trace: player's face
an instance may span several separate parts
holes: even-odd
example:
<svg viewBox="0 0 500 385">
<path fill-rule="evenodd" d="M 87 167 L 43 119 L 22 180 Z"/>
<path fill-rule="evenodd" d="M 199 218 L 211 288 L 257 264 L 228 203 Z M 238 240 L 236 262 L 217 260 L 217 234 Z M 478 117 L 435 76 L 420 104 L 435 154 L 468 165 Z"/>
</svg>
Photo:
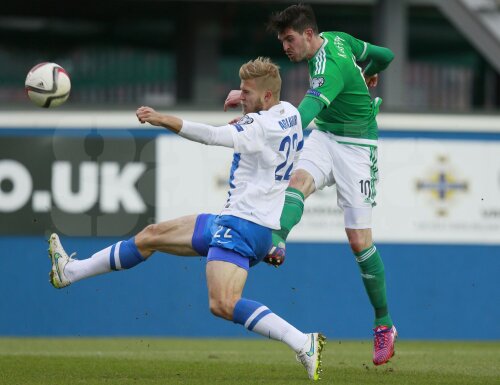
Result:
<svg viewBox="0 0 500 385">
<path fill-rule="evenodd" d="M 263 110 L 264 104 L 263 106 L 265 91 L 259 88 L 256 79 L 250 79 L 248 80 L 242 80 L 240 85 L 241 93 L 241 103 L 244 114 L 246 114 Z"/>
<path fill-rule="evenodd" d="M 290 61 L 295 62 L 299 62 L 307 58 L 308 45 L 308 35 L 306 32 L 300 33 L 296 31 L 291 28 L 286 28 L 283 32 L 278 34 L 278 38 L 281 42 L 284 50 Z"/>
</svg>

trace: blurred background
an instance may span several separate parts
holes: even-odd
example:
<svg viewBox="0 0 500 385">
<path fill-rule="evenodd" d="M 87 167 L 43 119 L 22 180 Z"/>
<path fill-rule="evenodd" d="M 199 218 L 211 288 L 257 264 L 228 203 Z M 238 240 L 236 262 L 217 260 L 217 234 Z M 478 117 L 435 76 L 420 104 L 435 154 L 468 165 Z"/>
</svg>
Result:
<svg viewBox="0 0 500 385">
<path fill-rule="evenodd" d="M 4 108 L 15 106 L 30 107 L 26 102 L 24 90 L 19 87 L 30 68 L 41 61 L 53 61 L 63 66 L 70 74 L 74 87 L 68 107 L 124 108 L 131 105 L 150 104 L 160 107 L 202 108 L 219 109 L 229 89 L 239 86 L 237 71 L 241 63 L 260 55 L 268 55 L 282 66 L 284 84 L 283 99 L 299 102 L 303 96 L 307 80 L 305 65 L 296 66 L 288 62 L 277 39 L 264 29 L 269 15 L 291 3 L 283 1 L 170 1 L 165 0 L 72 2 L 55 0 L 42 2 L 25 0 L 5 3 L 0 11 L 0 105 Z M 396 53 L 396 58 L 377 92 L 385 98 L 384 111 L 492 112 L 500 108 L 500 3 L 496 0 L 339 0 L 326 1 L 312 1 L 321 31 L 337 30 L 349 33 L 363 40 L 389 47 Z"/>
<path fill-rule="evenodd" d="M 306 63 L 289 64 L 278 40 L 264 29 L 270 14 L 293 4 L 287 1 L 169 1 L 165 0 L 101 1 L 5 1 L 0 8 L 0 292 L 0 335 L 29 336 L 153 335 L 158 336 L 248 336 L 241 328 L 210 316 L 207 305 L 203 258 L 176 258 L 161 254 L 129 271 L 93 278 L 56 292 L 47 282 L 46 238 L 54 231 L 59 233 L 68 252 L 78 251 L 78 258 L 87 258 L 98 250 L 135 234 L 147 224 L 199 212 L 218 212 L 226 199 L 231 150 L 193 144 L 161 129 L 138 124 L 134 112 L 138 105 L 148 105 L 193 120 L 221 126 L 241 112 L 221 112 L 228 91 L 239 87 L 238 69 L 242 63 L 264 54 L 282 66 L 283 99 L 298 104 L 309 86 Z M 374 218 L 374 238 L 386 265 L 389 305 L 402 339 L 500 339 L 499 275 L 500 271 L 500 0 L 327 0 L 311 2 L 321 31 L 344 31 L 369 42 L 391 48 L 397 56 L 371 95 L 384 97 L 380 115 L 379 166 L 381 175 Z M 261 301 L 303 330 L 322 330 L 331 338 L 370 338 L 373 315 L 344 232 L 343 215 L 336 205 L 335 187 L 319 191 L 306 201 L 304 217 L 289 238 L 286 263 L 278 269 L 259 265 L 252 270 L 244 296 Z M 24 80 L 30 68 L 45 60 L 63 65 L 71 77 L 72 89 L 68 102 L 55 109 L 38 109 L 25 95 Z"/>
</svg>

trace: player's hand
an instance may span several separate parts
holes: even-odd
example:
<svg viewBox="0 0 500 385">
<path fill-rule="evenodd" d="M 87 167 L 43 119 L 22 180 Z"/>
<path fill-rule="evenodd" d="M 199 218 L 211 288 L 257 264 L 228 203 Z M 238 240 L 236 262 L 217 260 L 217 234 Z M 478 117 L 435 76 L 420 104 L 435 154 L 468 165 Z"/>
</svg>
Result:
<svg viewBox="0 0 500 385">
<path fill-rule="evenodd" d="M 236 108 L 240 106 L 241 98 L 241 90 L 231 90 L 228 95 L 225 101 L 224 106 L 224 111 L 227 111 L 228 108 Z"/>
<path fill-rule="evenodd" d="M 365 81 L 368 88 L 373 88 L 377 86 L 378 82 L 378 74 L 377 74 L 369 76 L 365 75 L 364 74 Z"/>
<path fill-rule="evenodd" d="M 142 106 L 137 109 L 136 114 L 136 115 L 138 119 L 142 124 L 146 123 L 146 122 L 156 126 L 160 126 L 161 125 L 162 115 L 153 109 L 153 108 L 145 106 Z"/>
</svg>

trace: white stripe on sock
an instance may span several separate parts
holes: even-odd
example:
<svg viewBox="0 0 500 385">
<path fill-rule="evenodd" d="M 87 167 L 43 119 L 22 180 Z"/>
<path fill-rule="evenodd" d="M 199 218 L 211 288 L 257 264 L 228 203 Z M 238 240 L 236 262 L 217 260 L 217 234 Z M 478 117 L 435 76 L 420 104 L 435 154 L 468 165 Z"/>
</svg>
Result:
<svg viewBox="0 0 500 385">
<path fill-rule="evenodd" d="M 304 201 L 301 195 L 297 193 L 288 191 L 286 191 L 285 195 L 291 197 L 289 198 L 294 198 L 300 200 L 302 202 Z"/>
<path fill-rule="evenodd" d="M 114 250 L 114 254 L 113 257 L 115 261 L 115 266 L 116 270 L 121 270 L 121 265 L 119 255 L 119 251 L 122 241 L 121 241 L 117 243 Z"/>
<path fill-rule="evenodd" d="M 357 262 L 360 263 L 365 261 L 366 260 L 376 252 L 376 247 L 374 246 L 368 250 L 363 254 L 357 257 L 356 258 Z"/>
<path fill-rule="evenodd" d="M 262 312 L 269 309 L 265 306 L 259 306 L 261 307 L 257 308 L 247 320 L 244 325 L 246 329 L 247 328 L 255 318 Z"/>
</svg>

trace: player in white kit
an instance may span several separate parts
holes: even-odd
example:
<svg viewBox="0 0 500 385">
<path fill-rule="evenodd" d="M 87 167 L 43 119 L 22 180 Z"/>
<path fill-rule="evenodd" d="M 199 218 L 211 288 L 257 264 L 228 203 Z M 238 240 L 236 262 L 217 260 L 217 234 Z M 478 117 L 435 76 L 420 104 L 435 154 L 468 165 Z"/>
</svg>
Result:
<svg viewBox="0 0 500 385">
<path fill-rule="evenodd" d="M 128 269 L 146 260 L 156 251 L 183 256 L 207 255 L 206 272 L 210 310 L 214 315 L 243 325 L 248 329 L 269 338 L 282 341 L 293 349 L 313 380 L 319 379 L 321 353 L 325 338 L 319 333 L 303 333 L 260 303 L 242 297 L 242 293 L 250 267 L 263 259 L 272 245 L 271 234 L 273 229 L 280 229 L 280 217 L 289 180 L 303 144 L 302 126 L 298 110 L 290 104 L 279 100 L 281 81 L 278 67 L 266 58 L 258 58 L 243 65 L 240 69 L 243 116 L 237 123 L 216 127 L 182 120 L 170 115 L 163 115 L 148 107 L 140 107 L 136 113 L 140 122 L 165 127 L 187 139 L 210 145 L 215 145 L 234 148 L 233 160 L 230 172 L 228 199 L 219 215 L 203 214 L 183 217 L 148 226 L 134 237 L 112 245 L 83 260 L 74 259 L 66 254 L 57 235 L 53 233 L 49 240 L 49 254 L 52 264 L 50 283 L 57 288 L 65 287 L 79 280 L 115 270 Z"/>
</svg>

